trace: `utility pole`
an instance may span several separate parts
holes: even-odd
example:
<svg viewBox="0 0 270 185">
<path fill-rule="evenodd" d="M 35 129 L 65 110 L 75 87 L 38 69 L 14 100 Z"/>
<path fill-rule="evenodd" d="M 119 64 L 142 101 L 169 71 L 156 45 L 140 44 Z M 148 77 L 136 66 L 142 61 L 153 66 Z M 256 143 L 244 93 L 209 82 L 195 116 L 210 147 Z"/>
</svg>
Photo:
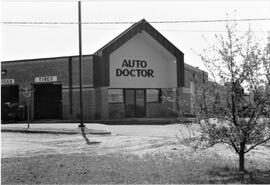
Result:
<svg viewBox="0 0 270 185">
<path fill-rule="evenodd" d="M 79 127 L 85 127 L 83 119 L 83 110 L 82 93 L 82 41 L 81 24 L 81 1 L 78 1 L 78 23 L 79 39 L 79 86 L 80 92 L 79 90 L 80 102 L 80 123 Z"/>
</svg>

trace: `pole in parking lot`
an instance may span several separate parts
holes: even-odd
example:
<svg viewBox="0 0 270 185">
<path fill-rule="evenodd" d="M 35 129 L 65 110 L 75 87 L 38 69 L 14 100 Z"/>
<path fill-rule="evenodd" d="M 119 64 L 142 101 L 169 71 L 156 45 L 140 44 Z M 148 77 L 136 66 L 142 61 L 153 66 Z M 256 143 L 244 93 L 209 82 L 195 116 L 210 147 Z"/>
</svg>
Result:
<svg viewBox="0 0 270 185">
<path fill-rule="evenodd" d="M 82 68 L 82 42 L 81 19 L 81 1 L 78 1 L 78 24 L 79 40 L 79 87 L 80 91 L 79 89 L 80 103 L 80 123 L 79 127 L 85 127 L 83 119 L 83 110 L 82 93 L 82 70 L 81 72 Z"/>
<path fill-rule="evenodd" d="M 29 130 L 30 120 L 30 97 L 27 97 L 27 119 L 28 127 L 27 127 Z"/>
<path fill-rule="evenodd" d="M 25 88 L 22 90 L 24 94 L 27 99 L 27 127 L 29 130 L 30 126 L 30 98 L 34 92 L 34 89 Z"/>
</svg>

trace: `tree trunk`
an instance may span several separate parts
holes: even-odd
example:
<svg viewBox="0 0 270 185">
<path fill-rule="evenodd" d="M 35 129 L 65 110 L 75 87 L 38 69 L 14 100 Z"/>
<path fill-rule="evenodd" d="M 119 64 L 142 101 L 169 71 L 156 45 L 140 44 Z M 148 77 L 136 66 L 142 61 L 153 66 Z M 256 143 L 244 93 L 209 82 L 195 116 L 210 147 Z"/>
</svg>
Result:
<svg viewBox="0 0 270 185">
<path fill-rule="evenodd" d="M 244 161 L 245 163 L 244 157 L 244 153 L 240 154 L 239 152 L 239 171 L 245 171 L 245 170 Z"/>
<path fill-rule="evenodd" d="M 245 155 L 244 151 L 245 147 L 245 143 L 241 143 L 240 145 L 239 160 L 239 171 L 240 171 L 244 172 L 245 170 L 245 157 L 244 159 Z"/>
</svg>

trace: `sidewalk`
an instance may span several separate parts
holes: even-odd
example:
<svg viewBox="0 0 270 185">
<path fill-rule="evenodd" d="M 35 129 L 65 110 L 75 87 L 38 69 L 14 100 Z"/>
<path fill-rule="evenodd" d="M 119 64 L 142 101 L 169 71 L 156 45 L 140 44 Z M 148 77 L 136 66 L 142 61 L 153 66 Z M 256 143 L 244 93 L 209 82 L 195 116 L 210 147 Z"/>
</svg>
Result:
<svg viewBox="0 0 270 185">
<path fill-rule="evenodd" d="M 77 134 L 82 132 L 81 128 L 77 126 L 79 125 L 79 123 L 77 124 L 30 124 L 30 128 L 27 128 L 27 124 L 9 124 L 1 125 L 1 132 L 11 132 L 30 133 L 35 133 L 54 134 Z M 86 126 L 83 131 L 86 134 L 107 135 L 112 133 L 111 132 L 99 128 L 102 128 L 102 125 L 98 124 L 92 124 L 90 125 L 86 125 Z"/>
</svg>

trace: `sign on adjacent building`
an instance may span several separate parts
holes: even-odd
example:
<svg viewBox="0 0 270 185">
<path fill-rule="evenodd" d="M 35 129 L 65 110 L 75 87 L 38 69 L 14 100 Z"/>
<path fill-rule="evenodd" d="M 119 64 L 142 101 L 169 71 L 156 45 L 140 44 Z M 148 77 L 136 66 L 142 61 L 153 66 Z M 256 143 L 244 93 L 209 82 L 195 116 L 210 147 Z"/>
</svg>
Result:
<svg viewBox="0 0 270 185">
<path fill-rule="evenodd" d="M 35 82 L 39 83 L 42 82 L 56 82 L 57 80 L 57 76 L 47 76 L 43 77 L 35 77 Z"/>
<path fill-rule="evenodd" d="M 4 85 L 15 84 L 15 79 L 1 79 L 1 84 Z"/>
</svg>

